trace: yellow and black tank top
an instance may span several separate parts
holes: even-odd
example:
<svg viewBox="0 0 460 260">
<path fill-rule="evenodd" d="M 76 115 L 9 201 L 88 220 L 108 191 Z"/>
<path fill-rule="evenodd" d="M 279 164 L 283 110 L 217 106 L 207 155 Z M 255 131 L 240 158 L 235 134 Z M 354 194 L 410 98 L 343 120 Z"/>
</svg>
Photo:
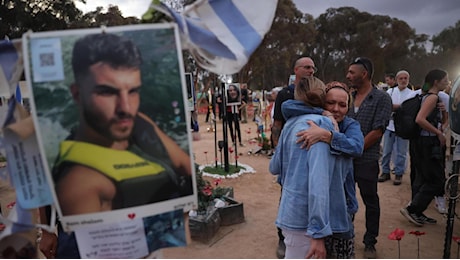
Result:
<svg viewBox="0 0 460 260">
<path fill-rule="evenodd" d="M 68 168 L 75 164 L 83 165 L 96 170 L 111 179 L 116 187 L 116 195 L 112 203 L 113 209 L 132 207 L 166 200 L 185 195 L 189 195 L 193 193 L 191 178 L 190 176 L 181 176 L 173 171 L 169 157 L 164 146 L 151 125 L 140 117 L 136 117 L 135 127 L 133 133 L 128 149 L 123 151 L 116 150 L 85 142 L 73 141 L 71 136 L 65 141 L 61 142 L 58 158 L 53 169 L 53 176 L 55 182 L 59 181 Z"/>
</svg>

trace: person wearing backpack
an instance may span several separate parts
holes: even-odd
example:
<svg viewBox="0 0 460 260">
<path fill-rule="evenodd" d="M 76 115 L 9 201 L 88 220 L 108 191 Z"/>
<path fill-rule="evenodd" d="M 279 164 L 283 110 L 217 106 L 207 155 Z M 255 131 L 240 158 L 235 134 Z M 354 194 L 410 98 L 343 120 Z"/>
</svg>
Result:
<svg viewBox="0 0 460 260">
<path fill-rule="evenodd" d="M 438 91 L 438 106 L 442 113 L 442 122 L 440 122 L 442 128 L 444 132 L 448 129 L 448 115 L 449 99 L 449 95 L 444 91 Z M 434 207 L 435 207 L 437 211 L 441 214 L 447 214 L 447 206 L 446 199 L 444 196 L 444 190 L 440 190 L 439 194 L 434 197 L 435 203 Z M 411 178 L 412 194 L 412 198 L 417 192 L 418 186 L 412 184 L 415 180 L 415 171 L 411 165 Z M 414 91 L 415 95 L 422 95 L 421 89 L 419 89 Z M 447 144 L 446 147 L 450 147 Z M 442 103 L 439 102 L 442 101 Z M 413 164 L 415 163 L 410 163 Z"/>
<path fill-rule="evenodd" d="M 383 153 L 381 165 L 382 173 L 379 177 L 378 182 L 384 182 L 391 179 L 390 172 L 390 163 L 392 159 L 392 154 L 397 156 L 393 156 L 393 160 L 395 177 L 393 184 L 396 185 L 400 185 L 402 181 L 402 177 L 405 172 L 406 166 L 406 159 L 408 150 L 409 140 L 403 138 L 395 134 L 395 127 L 393 118 L 391 118 L 385 131 L 383 139 Z M 401 103 L 414 95 L 413 91 L 409 88 L 408 88 L 410 76 L 408 72 L 404 70 L 400 70 L 396 75 L 397 86 L 387 90 L 392 100 L 392 110 L 393 112 L 399 108 Z M 394 145 L 396 149 L 393 149 Z"/>
<path fill-rule="evenodd" d="M 434 225 L 437 221 L 424 215 L 423 213 L 431 202 L 434 197 L 443 192 L 445 177 L 445 165 L 444 161 L 446 140 L 440 122 L 442 122 L 442 113 L 438 106 L 439 99 L 437 94 L 446 88 L 449 83 L 448 75 L 446 71 L 438 69 L 434 69 L 427 73 L 422 89 L 422 94 L 428 94 L 423 96 L 421 106 L 415 121 L 421 128 L 419 136 L 411 140 L 411 156 L 413 160 L 415 172 L 415 179 L 412 185 L 413 196 L 411 202 L 405 207 L 400 209 L 400 212 L 404 217 L 417 226 L 423 226 L 425 223 Z"/>
</svg>

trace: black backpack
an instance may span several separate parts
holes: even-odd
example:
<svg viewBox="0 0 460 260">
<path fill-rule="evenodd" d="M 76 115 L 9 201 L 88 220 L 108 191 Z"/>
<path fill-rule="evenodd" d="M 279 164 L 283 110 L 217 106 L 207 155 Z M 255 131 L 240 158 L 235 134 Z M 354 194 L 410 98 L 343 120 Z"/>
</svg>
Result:
<svg viewBox="0 0 460 260">
<path fill-rule="evenodd" d="M 400 107 L 394 112 L 393 117 L 395 129 L 395 134 L 400 137 L 404 139 L 410 139 L 418 137 L 420 134 L 421 129 L 419 125 L 415 121 L 417 115 L 420 109 L 422 99 L 424 95 L 420 95 L 418 94 L 413 97 L 408 99 L 401 103 Z"/>
</svg>

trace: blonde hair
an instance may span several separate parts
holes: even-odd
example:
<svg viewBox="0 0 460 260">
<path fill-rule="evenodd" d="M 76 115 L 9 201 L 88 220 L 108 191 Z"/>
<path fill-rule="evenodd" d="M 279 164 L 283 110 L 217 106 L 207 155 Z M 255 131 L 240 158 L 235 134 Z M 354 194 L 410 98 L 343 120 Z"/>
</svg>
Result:
<svg viewBox="0 0 460 260">
<path fill-rule="evenodd" d="M 314 107 L 323 107 L 325 103 L 325 84 L 319 79 L 313 76 L 305 77 L 300 80 L 295 88 L 294 93 L 294 98 Z"/>
</svg>

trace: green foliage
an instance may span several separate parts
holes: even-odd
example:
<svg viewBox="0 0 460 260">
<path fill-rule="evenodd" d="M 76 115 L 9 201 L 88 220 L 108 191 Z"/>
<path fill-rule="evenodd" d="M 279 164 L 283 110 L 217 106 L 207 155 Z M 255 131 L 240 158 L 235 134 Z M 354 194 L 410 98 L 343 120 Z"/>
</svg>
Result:
<svg viewBox="0 0 460 260">
<path fill-rule="evenodd" d="M 36 32 L 82 28 L 99 27 L 103 25 L 110 26 L 134 24 L 140 23 L 140 19 L 133 17 L 124 18 L 118 6 L 108 5 L 106 14 L 102 12 L 103 8 L 99 7 L 94 11 L 84 14 L 75 6 L 75 0 L 3 0 L 0 5 L 0 39 L 4 39 L 6 35 L 11 39 L 21 38 L 24 33 L 30 30 Z M 78 1 L 85 3 L 83 0 Z"/>
<path fill-rule="evenodd" d="M 224 176 L 229 175 L 236 173 L 245 168 L 241 166 L 236 166 L 231 164 L 230 163 L 228 172 L 222 167 L 214 167 L 208 166 L 203 169 L 203 171 L 207 172 L 207 173 L 220 175 Z"/>
<path fill-rule="evenodd" d="M 265 151 L 272 149 L 271 148 L 270 140 L 267 137 L 263 136 L 259 136 L 256 138 L 259 144 L 262 144 L 262 150 L 266 150 Z"/>
<path fill-rule="evenodd" d="M 69 28 L 69 25 L 77 21 L 82 16 L 82 12 L 78 9 L 77 9 L 73 0 L 3 0 L 0 5 L 0 39 L 3 39 L 5 35 L 12 39 L 21 37 L 23 33 L 27 32 L 28 30 L 39 31 L 60 30 Z"/>
<path fill-rule="evenodd" d="M 434 51 L 437 52 L 445 52 L 449 50 L 455 50 L 455 49 L 459 50 L 460 48 L 460 19 L 455 25 L 455 27 L 452 26 L 445 29 L 438 35 L 434 36 L 432 40 L 433 42 Z"/>
</svg>

